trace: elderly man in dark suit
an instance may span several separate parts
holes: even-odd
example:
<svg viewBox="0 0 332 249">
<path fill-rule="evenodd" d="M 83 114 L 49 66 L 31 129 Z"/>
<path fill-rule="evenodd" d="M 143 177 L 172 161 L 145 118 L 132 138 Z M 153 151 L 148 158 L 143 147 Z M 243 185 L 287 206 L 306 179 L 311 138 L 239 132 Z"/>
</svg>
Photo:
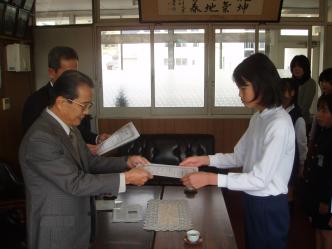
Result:
<svg viewBox="0 0 332 249">
<path fill-rule="evenodd" d="M 24 105 L 22 118 L 22 122 L 24 131 L 25 133 L 33 123 L 40 115 L 43 111 L 50 103 L 50 92 L 52 88 L 54 83 L 57 79 L 64 71 L 69 70 L 77 70 L 79 58 L 77 53 L 74 49 L 69 47 L 58 46 L 51 49 L 48 55 L 48 73 L 50 80 L 47 84 L 42 87 L 29 96 Z M 90 116 L 86 115 L 85 116 L 78 127 L 84 140 L 87 144 L 92 153 L 96 153 L 97 147 L 96 145 L 104 140 L 110 136 L 105 133 L 97 135 L 97 134 L 91 131 L 90 122 Z"/>
<path fill-rule="evenodd" d="M 91 209 L 90 196 L 106 193 L 116 195 L 120 192 L 124 192 L 127 184 L 142 185 L 152 176 L 142 168 L 135 168 L 135 156 L 128 159 L 96 156 L 91 154 L 77 128 L 91 106 L 93 82 L 89 77 L 75 70 L 67 70 L 59 77 L 51 92 L 50 104 L 32 125 L 25 135 L 20 146 L 19 156 L 26 189 L 27 213 L 28 249 L 43 249 L 47 248 L 60 249 L 88 249 L 91 230 L 91 216 L 96 215 Z M 131 170 L 125 171 L 128 167 Z"/>
</svg>

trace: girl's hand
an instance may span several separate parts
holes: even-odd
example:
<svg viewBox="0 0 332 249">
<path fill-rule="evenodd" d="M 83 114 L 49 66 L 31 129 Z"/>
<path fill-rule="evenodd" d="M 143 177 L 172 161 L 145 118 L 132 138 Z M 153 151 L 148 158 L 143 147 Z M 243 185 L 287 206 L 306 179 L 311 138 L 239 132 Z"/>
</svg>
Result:
<svg viewBox="0 0 332 249">
<path fill-rule="evenodd" d="M 180 163 L 180 166 L 184 166 L 199 167 L 205 165 L 209 165 L 209 157 L 207 156 L 193 156 L 185 159 Z"/>
<path fill-rule="evenodd" d="M 322 214 L 327 214 L 329 211 L 329 207 L 326 203 L 320 202 L 319 207 L 319 213 Z"/>
<path fill-rule="evenodd" d="M 186 175 L 181 179 L 184 185 L 189 188 L 199 189 L 200 188 L 209 185 L 217 185 L 217 183 L 218 179 L 217 174 L 211 173 L 201 172 L 197 172 L 199 173 L 193 173 Z"/>
</svg>

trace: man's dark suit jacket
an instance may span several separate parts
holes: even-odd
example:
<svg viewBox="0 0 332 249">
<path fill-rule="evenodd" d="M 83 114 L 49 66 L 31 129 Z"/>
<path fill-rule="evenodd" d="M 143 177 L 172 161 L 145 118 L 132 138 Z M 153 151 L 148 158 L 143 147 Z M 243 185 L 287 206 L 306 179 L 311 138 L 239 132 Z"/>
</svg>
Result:
<svg viewBox="0 0 332 249">
<path fill-rule="evenodd" d="M 48 105 L 50 100 L 50 91 L 53 87 L 49 81 L 47 84 L 29 96 L 25 103 L 23 110 L 22 121 L 24 132 L 25 133 Z M 81 122 L 81 124 L 77 127 L 79 130 L 85 142 L 89 144 L 96 144 L 96 140 L 97 134 L 91 132 L 90 120 L 91 118 L 87 115 Z"/>
<path fill-rule="evenodd" d="M 95 215 L 90 205 L 90 196 L 106 193 L 117 195 L 119 190 L 120 180 L 120 172 L 126 171 L 127 165 L 125 158 L 95 156 L 91 154 L 76 128 L 72 128 L 72 132 L 77 136 L 77 148 L 75 149 L 69 137 L 60 123 L 45 110 L 36 120 L 26 133 L 20 145 L 19 158 L 25 185 L 26 195 L 27 223 L 27 240 L 29 249 L 88 249 L 91 230 L 91 215 Z"/>
</svg>

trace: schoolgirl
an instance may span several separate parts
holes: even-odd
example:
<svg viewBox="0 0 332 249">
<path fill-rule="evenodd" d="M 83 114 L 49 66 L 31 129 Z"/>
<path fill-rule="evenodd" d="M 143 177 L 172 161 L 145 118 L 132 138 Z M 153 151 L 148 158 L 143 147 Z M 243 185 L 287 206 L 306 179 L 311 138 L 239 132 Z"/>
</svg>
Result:
<svg viewBox="0 0 332 249">
<path fill-rule="evenodd" d="M 182 178 L 183 184 L 188 187 L 197 189 L 207 185 L 215 185 L 233 190 L 239 190 L 244 192 L 245 210 L 246 249 L 286 249 L 289 223 L 289 215 L 287 195 L 288 189 L 288 182 L 292 171 L 295 149 L 295 136 L 292 121 L 289 115 L 282 106 L 282 95 L 280 85 L 280 78 L 276 68 L 269 58 L 263 54 L 257 53 L 243 60 L 235 69 L 233 73 L 233 78 L 239 89 L 239 95 L 244 105 L 257 111 L 252 117 L 246 131 L 235 146 L 233 153 L 220 153 L 208 156 L 198 156 L 190 157 L 181 162 L 181 166 L 197 166 L 208 165 L 222 168 L 243 167 L 242 173 L 217 174 L 204 172 L 188 174 Z"/>
<path fill-rule="evenodd" d="M 308 159 L 307 165 L 309 165 L 305 179 L 306 179 L 308 200 L 307 208 L 312 225 L 315 227 L 316 239 L 316 249 L 328 249 L 332 248 L 332 216 L 331 212 L 332 188 L 332 94 L 323 94 L 318 100 L 317 106 L 318 110 L 316 116 L 317 124 L 313 141 L 312 142 L 312 148 L 310 156 Z"/>
<path fill-rule="evenodd" d="M 297 104 L 298 86 L 294 80 L 290 78 L 283 78 L 281 81 L 281 86 L 283 94 L 283 100 L 282 104 L 285 109 L 289 114 L 291 116 L 295 131 L 296 143 L 296 148 L 295 155 L 291 177 L 288 186 L 289 189 L 288 194 L 288 199 L 290 211 L 292 212 L 294 204 L 294 191 L 296 180 L 300 172 L 303 172 L 304 164 L 307 154 L 308 149 L 307 144 L 306 125 L 302 115 L 301 110 Z"/>
</svg>

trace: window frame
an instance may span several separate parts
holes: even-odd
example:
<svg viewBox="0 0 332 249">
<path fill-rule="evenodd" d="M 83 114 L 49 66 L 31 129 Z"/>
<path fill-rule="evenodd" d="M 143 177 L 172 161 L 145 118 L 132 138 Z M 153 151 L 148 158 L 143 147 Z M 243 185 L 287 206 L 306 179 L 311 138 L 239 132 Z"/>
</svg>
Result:
<svg viewBox="0 0 332 249">
<path fill-rule="evenodd" d="M 184 24 L 143 24 L 131 21 L 128 23 L 122 21 L 119 23 L 115 23 L 112 25 L 106 23 L 95 25 L 97 60 L 96 67 L 98 87 L 98 113 L 101 118 L 113 117 L 118 118 L 128 117 L 132 118 L 143 117 L 147 118 L 156 117 L 171 118 L 184 117 L 247 117 L 256 112 L 245 107 L 220 107 L 214 106 L 215 100 L 215 57 L 214 53 L 215 43 L 215 29 L 255 29 L 255 52 L 259 51 L 259 30 L 264 29 L 303 29 L 308 30 L 307 49 L 308 57 L 311 61 L 312 53 L 311 55 L 312 26 L 318 26 L 316 22 L 299 25 L 293 23 L 281 24 L 256 24 L 258 23 L 220 24 L 211 23 L 207 24 L 198 24 L 194 23 Z M 204 75 L 204 107 L 155 107 L 154 98 L 155 89 L 154 74 L 154 49 L 153 38 L 155 29 L 187 29 L 185 28 L 196 29 L 194 28 L 204 29 L 205 52 L 204 55 L 205 62 Z M 150 30 L 151 72 L 151 107 L 103 107 L 102 69 L 101 60 L 101 31 L 117 30 L 133 30 L 136 29 L 143 29 Z"/>
<path fill-rule="evenodd" d="M 154 76 L 155 72 L 154 67 L 154 30 L 161 29 L 188 29 L 189 25 L 191 29 L 203 29 L 207 25 L 197 24 L 188 25 L 184 24 L 158 25 L 151 24 L 143 24 L 139 25 L 116 25 L 112 26 L 108 25 L 103 25 L 96 28 L 96 35 L 97 37 L 96 46 L 98 66 L 97 73 L 98 91 L 99 101 L 99 113 L 100 117 L 107 117 L 111 115 L 113 117 L 134 117 L 165 116 L 169 117 L 184 116 L 199 116 L 206 115 L 208 111 L 207 99 L 207 64 L 204 65 L 204 107 L 155 107 L 155 85 Z M 145 29 L 150 30 L 150 40 L 151 82 L 151 107 L 104 107 L 103 104 L 102 69 L 101 60 L 101 31 L 122 30 L 138 30 L 141 29 Z M 205 45 L 204 50 L 204 60 L 207 61 L 207 46 Z M 208 40 L 206 35 L 206 31 L 205 29 L 204 37 L 204 41 L 206 45 Z"/>
</svg>

